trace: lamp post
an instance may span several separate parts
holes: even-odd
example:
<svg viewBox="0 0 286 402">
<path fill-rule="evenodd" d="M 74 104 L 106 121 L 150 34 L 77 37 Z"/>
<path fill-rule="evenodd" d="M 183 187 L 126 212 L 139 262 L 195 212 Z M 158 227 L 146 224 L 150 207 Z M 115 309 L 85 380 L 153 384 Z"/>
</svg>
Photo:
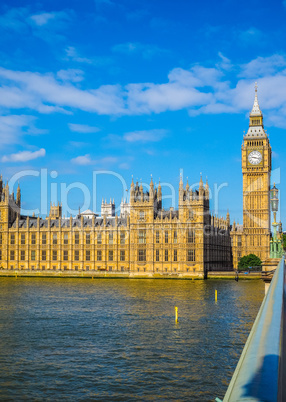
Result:
<svg viewBox="0 0 286 402">
<path fill-rule="evenodd" d="M 274 220 L 272 224 L 273 228 L 273 236 L 271 240 L 270 249 L 270 258 L 281 258 L 282 256 L 283 249 L 282 248 L 281 240 L 277 238 L 277 227 L 280 224 L 276 222 L 276 215 L 278 211 L 278 206 L 279 202 L 278 195 L 278 190 L 275 185 L 275 182 L 274 185 L 270 191 L 270 195 L 271 209 L 273 213 Z"/>
</svg>

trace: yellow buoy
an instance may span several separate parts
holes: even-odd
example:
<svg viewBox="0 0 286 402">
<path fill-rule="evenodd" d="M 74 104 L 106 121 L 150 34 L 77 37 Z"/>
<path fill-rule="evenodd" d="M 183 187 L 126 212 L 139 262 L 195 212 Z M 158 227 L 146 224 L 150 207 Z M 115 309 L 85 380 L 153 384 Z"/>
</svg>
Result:
<svg viewBox="0 0 286 402">
<path fill-rule="evenodd" d="M 178 322 L 178 307 L 175 307 L 175 322 Z"/>
<path fill-rule="evenodd" d="M 217 290 L 215 290 L 215 300 L 217 303 Z"/>
</svg>

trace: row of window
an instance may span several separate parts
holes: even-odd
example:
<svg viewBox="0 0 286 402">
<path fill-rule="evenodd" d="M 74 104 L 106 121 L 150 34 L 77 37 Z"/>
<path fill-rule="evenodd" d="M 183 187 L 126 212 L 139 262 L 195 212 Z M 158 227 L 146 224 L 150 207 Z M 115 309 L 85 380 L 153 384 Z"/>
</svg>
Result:
<svg viewBox="0 0 286 402">
<path fill-rule="evenodd" d="M 187 229 L 187 243 L 195 243 L 195 231 L 192 229 Z M 146 230 L 139 230 L 138 235 L 138 243 L 142 244 L 146 243 Z M 47 245 L 47 233 L 41 233 L 41 241 L 42 245 Z M 120 231 L 120 244 L 125 244 L 126 235 L 124 231 Z M 52 244 L 57 245 L 58 243 L 58 233 L 52 233 Z M 169 231 L 164 231 L 164 240 L 166 244 L 171 240 Z M 91 237 L 90 233 L 85 233 L 85 244 L 87 245 L 91 244 Z M 80 235 L 77 231 L 74 235 L 74 244 L 80 244 Z M 63 244 L 69 244 L 69 233 L 63 233 Z M 26 234 L 20 234 L 20 244 L 25 246 L 26 242 Z M 114 233 L 110 231 L 108 239 L 108 244 L 113 244 L 114 240 Z M 31 233 L 31 244 L 34 245 L 36 244 L 36 233 Z M 15 245 L 16 238 L 13 232 L 10 236 L 10 244 Z M 178 240 L 177 231 L 173 231 L 173 243 L 176 244 Z M 160 243 L 160 231 L 156 231 L 155 238 L 156 243 Z M 97 237 L 97 244 L 102 244 L 102 234 L 98 232 Z M 0 239 L 0 245 L 2 242 L 2 233 Z"/>
<path fill-rule="evenodd" d="M 146 250 L 141 248 L 138 252 L 138 261 L 142 262 L 146 262 Z M 195 261 L 195 250 L 189 249 L 187 252 L 187 261 Z M 59 254 L 57 250 L 53 250 L 51 256 L 53 261 L 57 261 Z M 164 250 L 164 261 L 168 263 L 170 256 L 169 250 Z M 85 261 L 91 261 L 91 255 L 90 250 L 85 250 Z M 47 258 L 47 254 L 46 250 L 41 250 L 41 260 L 46 262 Z M 108 260 L 113 262 L 114 258 L 114 254 L 113 250 L 108 250 Z M 36 251 L 31 249 L 30 254 L 30 259 L 35 262 L 36 259 Z M 73 257 L 75 261 L 79 261 L 80 257 L 79 251 L 75 249 Z M 20 254 L 20 260 L 24 261 L 26 258 L 26 251 L 21 249 Z M 69 251 L 64 249 L 63 254 L 63 260 L 69 260 Z M 125 261 L 125 251 L 121 249 L 119 257 L 120 261 Z M 156 249 L 155 258 L 156 262 L 160 262 L 160 251 Z M 178 258 L 177 250 L 173 250 L 173 257 L 172 261 L 177 262 Z M 97 254 L 97 261 L 102 261 L 102 251 L 98 249 Z M 15 260 L 15 250 L 10 250 L 10 260 Z M 0 249 L 0 260 L 2 260 L 2 252 Z"/>
</svg>

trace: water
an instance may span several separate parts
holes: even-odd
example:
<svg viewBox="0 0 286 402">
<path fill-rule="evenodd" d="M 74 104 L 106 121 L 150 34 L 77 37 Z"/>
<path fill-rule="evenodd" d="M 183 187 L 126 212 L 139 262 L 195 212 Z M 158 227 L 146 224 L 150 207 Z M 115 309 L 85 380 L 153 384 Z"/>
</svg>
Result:
<svg viewBox="0 0 286 402">
<path fill-rule="evenodd" d="M 264 285 L 262 281 L 221 281 L 217 280 L 199 281 L 170 280 L 56 279 L 0 278 L 0 400 L 53 401 L 57 400 L 76 401 L 213 401 L 216 396 L 223 397 L 264 295 Z M 174 306 L 178 306 L 179 322 L 174 322 Z M 218 290 L 218 303 L 214 301 L 215 288 Z"/>
</svg>

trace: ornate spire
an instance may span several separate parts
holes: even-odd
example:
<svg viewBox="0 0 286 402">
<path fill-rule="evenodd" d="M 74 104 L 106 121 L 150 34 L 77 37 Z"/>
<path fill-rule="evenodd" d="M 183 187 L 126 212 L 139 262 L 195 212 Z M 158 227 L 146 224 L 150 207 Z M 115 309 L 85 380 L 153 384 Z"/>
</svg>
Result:
<svg viewBox="0 0 286 402">
<path fill-rule="evenodd" d="M 182 189 L 183 189 L 183 185 L 182 174 L 180 176 L 179 188 Z"/>
<path fill-rule="evenodd" d="M 189 187 L 188 179 L 187 177 L 187 181 L 186 190 L 189 191 L 190 185 Z"/>
<path fill-rule="evenodd" d="M 253 106 L 252 110 L 250 114 L 250 116 L 262 116 L 262 113 L 259 106 L 257 94 L 257 81 L 255 84 L 255 97 Z"/>
</svg>

